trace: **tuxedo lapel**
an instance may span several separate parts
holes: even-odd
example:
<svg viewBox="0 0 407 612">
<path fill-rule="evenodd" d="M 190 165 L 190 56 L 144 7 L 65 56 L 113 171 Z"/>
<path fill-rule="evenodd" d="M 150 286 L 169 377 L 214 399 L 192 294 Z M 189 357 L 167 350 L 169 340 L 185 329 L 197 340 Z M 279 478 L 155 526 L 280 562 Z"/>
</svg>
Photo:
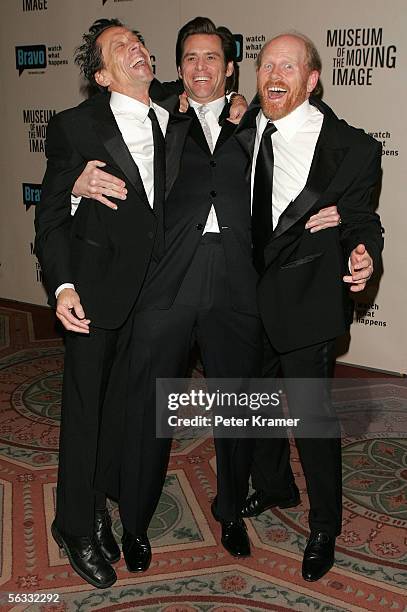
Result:
<svg viewBox="0 0 407 612">
<path fill-rule="evenodd" d="M 194 109 L 190 107 L 187 114 L 190 116 L 192 120 L 189 134 L 202 149 L 206 153 L 211 156 L 211 153 L 203 129 Z M 229 115 L 230 105 L 226 103 L 219 118 L 219 124 L 222 128 L 215 145 L 214 152 L 235 132 L 237 126 L 226 120 Z"/>
<path fill-rule="evenodd" d="M 183 114 L 179 113 L 172 115 L 170 111 L 170 119 L 168 124 L 165 138 L 166 148 L 166 186 L 165 195 L 168 196 L 179 173 L 180 164 L 186 139 L 193 119 L 188 113 Z"/>
<path fill-rule="evenodd" d="M 236 130 L 236 126 L 229 121 L 225 120 L 222 124 L 222 128 L 217 140 L 214 151 L 215 152 L 233 135 Z"/>
<path fill-rule="evenodd" d="M 255 98 L 244 115 L 235 132 L 235 136 L 241 146 L 247 155 L 250 162 L 247 167 L 246 172 L 246 180 L 250 180 L 251 170 L 251 164 L 253 157 L 257 128 L 256 119 L 261 107 L 257 102 Z"/>
<path fill-rule="evenodd" d="M 146 205 L 151 210 L 141 177 L 138 168 L 131 155 L 125 143 L 114 117 L 109 104 L 110 96 L 106 95 L 100 97 L 94 109 L 95 129 L 110 156 L 124 173 L 136 191 L 140 198 Z"/>
<path fill-rule="evenodd" d="M 335 123 L 338 121 L 334 114 L 324 105 L 321 110 L 326 109 L 322 126 L 315 150 L 310 170 L 306 184 L 304 188 L 300 193 L 289 205 L 282 214 L 276 227 L 271 237 L 271 241 L 275 240 L 290 228 L 302 217 L 307 213 L 328 188 L 344 158 L 348 150 L 347 146 L 334 145 L 337 141 Z"/>
<path fill-rule="evenodd" d="M 191 120 L 189 134 L 198 145 L 206 154 L 210 155 L 211 153 L 205 135 L 203 131 L 199 120 L 194 109 L 191 106 L 186 113 L 191 117 Z"/>
<path fill-rule="evenodd" d="M 215 145 L 214 152 L 220 148 L 230 137 L 236 130 L 237 126 L 232 123 L 228 120 L 231 106 L 230 103 L 226 103 L 224 106 L 221 114 L 218 121 L 221 128 L 221 131 L 219 135 Z"/>
</svg>

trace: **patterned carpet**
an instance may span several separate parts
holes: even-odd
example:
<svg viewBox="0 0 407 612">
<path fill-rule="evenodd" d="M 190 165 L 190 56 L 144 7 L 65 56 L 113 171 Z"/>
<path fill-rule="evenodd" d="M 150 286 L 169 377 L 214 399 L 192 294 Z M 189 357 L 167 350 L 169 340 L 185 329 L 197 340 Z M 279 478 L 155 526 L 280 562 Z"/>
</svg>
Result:
<svg viewBox="0 0 407 612">
<path fill-rule="evenodd" d="M 104 591 L 94 589 L 82 581 L 71 569 L 50 535 L 54 509 L 63 348 L 49 321 L 44 325 L 44 311 L 15 303 L 0 307 L 0 563 L 1 569 L 0 610 L 54 612 L 99 610 L 161 612 L 306 611 L 407 610 L 407 443 L 405 439 L 370 435 L 344 439 L 344 513 L 343 532 L 337 542 L 336 565 L 320 582 L 309 584 L 301 579 L 301 560 L 307 532 L 307 499 L 304 480 L 296 452 L 293 446 L 293 466 L 303 503 L 295 509 L 270 511 L 247 523 L 253 550 L 252 557 L 238 562 L 219 545 L 220 531 L 210 512 L 210 504 L 215 492 L 215 469 L 213 441 L 209 438 L 174 443 L 165 489 L 149 533 L 153 547 L 153 561 L 147 574 L 135 577 L 127 572 L 123 559 L 115 566 L 119 580 L 113 587 Z M 390 419 L 406 419 L 407 393 L 398 378 L 388 378 L 385 384 L 378 384 L 373 398 L 341 388 L 337 402 L 346 400 L 348 409 L 357 413 L 361 405 L 374 402 L 389 409 Z M 58 593 L 59 603 L 29 602 L 29 596 L 41 592 L 44 598 Z M 117 509 L 112 506 L 114 530 L 120 538 L 121 526 Z M 9 592 L 23 594 L 14 604 L 7 603 Z"/>
</svg>

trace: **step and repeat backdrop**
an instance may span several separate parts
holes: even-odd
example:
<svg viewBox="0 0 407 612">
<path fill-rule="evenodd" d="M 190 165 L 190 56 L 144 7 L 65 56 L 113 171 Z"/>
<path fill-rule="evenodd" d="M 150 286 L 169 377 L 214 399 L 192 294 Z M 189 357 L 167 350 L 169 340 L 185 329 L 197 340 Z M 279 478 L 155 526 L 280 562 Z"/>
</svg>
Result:
<svg viewBox="0 0 407 612">
<path fill-rule="evenodd" d="M 0 296 L 38 304 L 46 304 L 39 266 L 33 253 L 33 222 L 35 207 L 40 198 L 42 178 L 45 166 L 44 147 L 47 122 L 52 115 L 81 101 L 83 96 L 77 68 L 73 62 L 73 52 L 91 23 L 99 17 L 116 17 L 142 32 L 150 52 L 156 76 L 164 81 L 176 78 L 175 45 L 177 31 L 188 20 L 198 15 L 208 16 L 218 25 L 227 25 L 235 35 L 240 71 L 240 89 L 250 100 L 255 91 L 255 59 L 264 42 L 276 33 L 294 29 L 305 33 L 315 41 L 323 61 L 324 100 L 342 117 L 355 126 L 362 127 L 383 144 L 383 176 L 379 209 L 385 229 L 384 273 L 379 283 L 358 297 L 349 350 L 340 357 L 343 362 L 407 374 L 407 249 L 406 245 L 407 213 L 405 189 L 406 161 L 405 153 L 407 84 L 405 73 L 407 19 L 404 0 L 344 0 L 335 3 L 324 0 L 286 0 L 282 3 L 268 0 L 222 0 L 208 0 L 204 3 L 193 0 L 2 0 L 0 8 L 1 54 L 2 60 L 0 68 L 2 127 L 1 163 L 3 196 L 0 211 Z"/>
</svg>

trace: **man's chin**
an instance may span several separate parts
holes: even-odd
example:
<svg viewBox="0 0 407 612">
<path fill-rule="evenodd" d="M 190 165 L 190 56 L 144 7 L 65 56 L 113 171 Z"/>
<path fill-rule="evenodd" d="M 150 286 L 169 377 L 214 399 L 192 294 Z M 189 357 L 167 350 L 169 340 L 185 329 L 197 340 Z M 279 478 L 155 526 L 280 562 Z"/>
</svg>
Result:
<svg viewBox="0 0 407 612">
<path fill-rule="evenodd" d="M 139 80 L 147 81 L 148 80 L 153 80 L 154 76 L 153 72 L 151 68 L 152 67 L 142 66 L 144 67 L 136 68 L 134 71 L 132 75 L 133 78 Z"/>
<path fill-rule="evenodd" d="M 207 100 L 213 97 L 212 94 L 213 93 L 209 88 L 201 87 L 194 87 L 194 88 L 191 92 L 191 96 L 189 96 L 193 99 L 200 100 Z"/>
<path fill-rule="evenodd" d="M 201 91 L 199 94 L 193 93 L 187 96 L 197 103 L 202 105 L 207 104 L 214 100 L 213 96 L 208 95 L 204 95 Z"/>
<path fill-rule="evenodd" d="M 287 113 L 285 106 L 275 104 L 271 104 L 269 100 L 265 101 L 267 102 L 261 104 L 263 112 L 266 117 L 271 120 L 277 120 L 283 118 Z"/>
<path fill-rule="evenodd" d="M 279 103 L 275 101 L 270 100 L 269 97 L 260 93 L 259 95 L 261 107 L 264 114 L 268 119 L 272 120 L 276 120 L 282 117 L 286 114 L 285 111 L 285 104 Z"/>
</svg>

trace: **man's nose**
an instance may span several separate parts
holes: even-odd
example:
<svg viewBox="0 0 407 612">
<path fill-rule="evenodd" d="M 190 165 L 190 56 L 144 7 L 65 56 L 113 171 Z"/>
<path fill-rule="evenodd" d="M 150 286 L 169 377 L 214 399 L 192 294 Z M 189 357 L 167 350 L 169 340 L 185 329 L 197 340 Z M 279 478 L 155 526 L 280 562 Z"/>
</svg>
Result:
<svg viewBox="0 0 407 612">
<path fill-rule="evenodd" d="M 141 45 L 140 41 L 132 41 L 130 44 L 130 51 L 135 51 L 139 50 L 139 49 Z"/>
<path fill-rule="evenodd" d="M 204 57 L 198 57 L 197 59 L 196 66 L 198 70 L 203 70 L 206 64 L 205 59 Z"/>
<path fill-rule="evenodd" d="M 271 80 L 277 80 L 281 78 L 281 73 L 278 67 L 274 66 L 271 71 L 270 76 Z"/>
</svg>

